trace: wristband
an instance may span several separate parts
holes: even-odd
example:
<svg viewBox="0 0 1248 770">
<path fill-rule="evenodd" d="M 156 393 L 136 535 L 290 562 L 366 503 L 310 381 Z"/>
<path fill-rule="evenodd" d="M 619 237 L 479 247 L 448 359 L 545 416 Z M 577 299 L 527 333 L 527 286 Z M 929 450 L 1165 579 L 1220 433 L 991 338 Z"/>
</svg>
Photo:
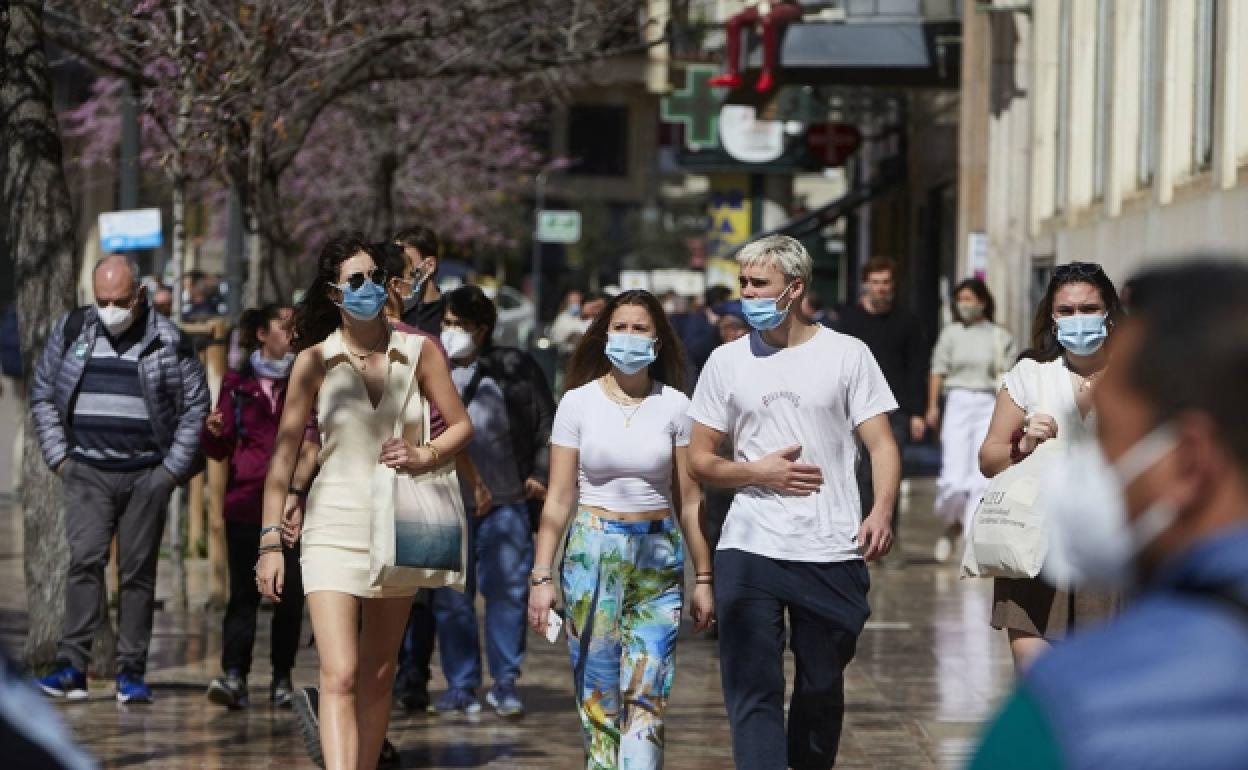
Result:
<svg viewBox="0 0 1248 770">
<path fill-rule="evenodd" d="M 552 568 L 547 566 L 537 566 L 532 568 L 531 574 L 539 574 L 550 575 L 552 572 Z"/>
<path fill-rule="evenodd" d="M 307 491 L 291 484 L 288 488 L 288 494 L 303 498 L 307 496 Z"/>
<path fill-rule="evenodd" d="M 261 555 L 268 553 L 277 553 L 282 552 L 283 548 L 280 544 L 271 544 L 267 545 L 259 546 L 258 553 Z"/>
<path fill-rule="evenodd" d="M 534 587 L 552 583 L 554 579 L 548 575 L 547 576 L 535 577 L 530 577 L 530 585 Z"/>
<path fill-rule="evenodd" d="M 260 531 L 260 537 L 263 538 L 267 534 L 273 532 L 281 532 L 282 528 L 280 525 L 273 525 L 264 527 Z"/>
</svg>

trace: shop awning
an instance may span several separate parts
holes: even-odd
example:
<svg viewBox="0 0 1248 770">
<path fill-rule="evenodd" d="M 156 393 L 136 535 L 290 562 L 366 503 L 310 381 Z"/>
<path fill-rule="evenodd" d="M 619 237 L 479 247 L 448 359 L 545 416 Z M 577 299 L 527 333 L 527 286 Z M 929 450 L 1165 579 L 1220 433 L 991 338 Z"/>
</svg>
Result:
<svg viewBox="0 0 1248 770">
<path fill-rule="evenodd" d="M 781 49 L 779 83 L 793 85 L 841 85 L 956 88 L 959 84 L 961 31 L 957 22 L 819 23 L 797 23 L 786 30 Z M 762 53 L 761 46 L 754 46 L 749 59 L 749 70 L 754 73 L 761 67 Z"/>
</svg>

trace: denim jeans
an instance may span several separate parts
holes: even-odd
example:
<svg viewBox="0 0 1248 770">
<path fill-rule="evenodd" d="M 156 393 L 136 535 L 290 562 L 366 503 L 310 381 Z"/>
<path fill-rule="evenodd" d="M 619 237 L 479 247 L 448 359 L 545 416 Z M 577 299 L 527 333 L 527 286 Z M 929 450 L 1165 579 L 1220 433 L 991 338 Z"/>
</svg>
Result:
<svg viewBox="0 0 1248 770">
<path fill-rule="evenodd" d="M 451 688 L 476 688 L 482 685 L 479 633 L 474 603 L 478 585 L 485 602 L 486 655 L 494 682 L 513 681 L 519 677 L 525 651 L 529 572 L 532 568 L 533 544 L 527 505 L 521 503 L 497 506 L 484 516 L 478 517 L 470 510 L 468 561 L 465 590 L 461 593 L 449 588 L 434 589 L 432 601 L 444 674 Z"/>
</svg>

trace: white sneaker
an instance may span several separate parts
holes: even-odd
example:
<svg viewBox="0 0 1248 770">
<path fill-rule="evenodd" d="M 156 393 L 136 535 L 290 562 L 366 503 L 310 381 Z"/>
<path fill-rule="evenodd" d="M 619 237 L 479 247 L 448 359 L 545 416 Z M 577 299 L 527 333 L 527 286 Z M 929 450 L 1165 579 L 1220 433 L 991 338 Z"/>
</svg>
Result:
<svg viewBox="0 0 1248 770">
<path fill-rule="evenodd" d="M 947 563 L 953 554 L 954 546 L 954 540 L 948 535 L 944 533 L 937 541 L 934 547 L 933 552 L 934 559 L 941 564 Z"/>
</svg>

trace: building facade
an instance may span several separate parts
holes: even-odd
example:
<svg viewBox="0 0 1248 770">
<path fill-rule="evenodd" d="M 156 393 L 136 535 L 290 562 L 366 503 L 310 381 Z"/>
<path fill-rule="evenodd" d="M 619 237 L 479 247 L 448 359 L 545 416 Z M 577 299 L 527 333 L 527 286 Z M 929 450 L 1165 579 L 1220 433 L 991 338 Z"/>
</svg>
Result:
<svg viewBox="0 0 1248 770">
<path fill-rule="evenodd" d="M 996 0 L 964 7 L 963 94 L 960 144 L 959 268 L 963 275 L 983 270 L 1011 326 L 1022 332 L 1054 265 L 1072 261 L 1097 261 L 1117 283 L 1146 262 L 1198 251 L 1227 251 L 1248 254 L 1248 175 L 1248 96 L 1240 87 L 1248 84 L 1248 7 L 1240 0 Z"/>
</svg>

